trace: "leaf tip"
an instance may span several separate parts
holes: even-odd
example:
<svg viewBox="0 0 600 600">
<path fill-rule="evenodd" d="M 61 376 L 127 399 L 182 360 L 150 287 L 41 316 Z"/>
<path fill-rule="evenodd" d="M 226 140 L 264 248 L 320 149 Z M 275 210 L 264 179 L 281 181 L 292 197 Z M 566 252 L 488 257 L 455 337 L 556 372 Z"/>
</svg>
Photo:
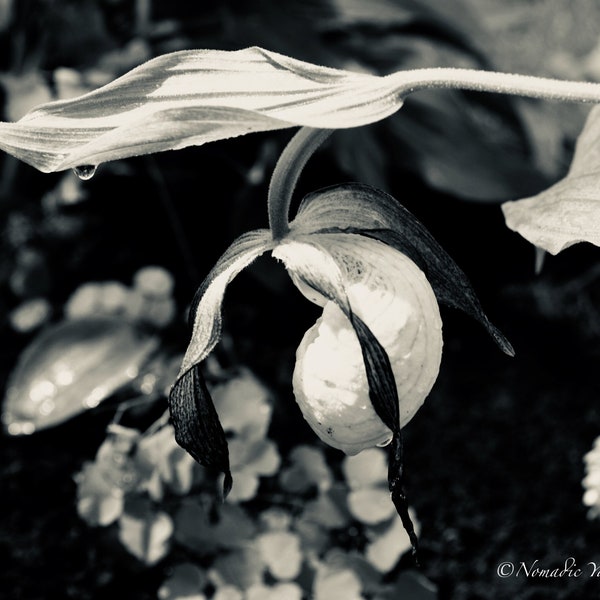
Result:
<svg viewBox="0 0 600 600">
<path fill-rule="evenodd" d="M 514 348 L 507 338 L 495 327 L 490 324 L 490 332 L 499 348 L 508 356 L 512 358 L 515 356 L 515 352 Z"/>
<path fill-rule="evenodd" d="M 231 490 L 233 485 L 233 481 L 232 476 L 230 470 L 225 470 L 222 487 L 222 500 L 224 503 Z"/>
</svg>

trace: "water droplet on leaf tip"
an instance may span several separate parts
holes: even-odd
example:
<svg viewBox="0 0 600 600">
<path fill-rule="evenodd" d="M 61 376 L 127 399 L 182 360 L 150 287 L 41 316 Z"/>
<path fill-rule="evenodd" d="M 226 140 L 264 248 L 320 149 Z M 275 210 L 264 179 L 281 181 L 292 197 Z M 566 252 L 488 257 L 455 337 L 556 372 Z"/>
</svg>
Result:
<svg viewBox="0 0 600 600">
<path fill-rule="evenodd" d="M 97 167 L 96 165 L 79 165 L 81 166 L 74 167 L 73 171 L 77 176 L 80 179 L 85 181 L 91 179 L 94 175 L 96 173 Z"/>
<path fill-rule="evenodd" d="M 381 442 L 377 443 L 376 446 L 382 448 L 387 446 L 391 443 L 392 439 L 392 436 L 390 436 L 390 437 Z"/>
</svg>

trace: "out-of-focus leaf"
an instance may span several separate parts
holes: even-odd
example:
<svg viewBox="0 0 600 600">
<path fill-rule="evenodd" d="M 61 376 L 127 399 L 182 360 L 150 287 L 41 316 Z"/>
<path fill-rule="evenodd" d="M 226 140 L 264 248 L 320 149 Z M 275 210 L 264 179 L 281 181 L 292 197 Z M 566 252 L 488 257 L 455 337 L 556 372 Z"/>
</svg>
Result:
<svg viewBox="0 0 600 600">
<path fill-rule="evenodd" d="M 21 355 L 8 381 L 2 416 L 5 428 L 10 435 L 30 434 L 36 431 L 57 425 L 97 405 L 133 381 L 150 355 L 158 347 L 158 338 L 142 331 L 126 321 L 109 318 L 91 318 L 62 322 L 42 330 Z"/>
<path fill-rule="evenodd" d="M 419 573 L 412 571 L 407 571 L 401 573 L 394 584 L 384 591 L 376 595 L 374 600 L 396 600 L 403 598 L 414 600 L 434 600 L 438 597 L 437 588 L 434 584 Z"/>
<path fill-rule="evenodd" d="M 363 593 L 370 596 L 381 588 L 381 574 L 368 562 L 363 554 L 357 551 L 353 551 L 347 552 L 338 547 L 333 547 L 328 551 L 324 557 L 324 561 L 330 568 L 339 570 L 344 569 L 350 569 L 360 580 Z"/>
<path fill-rule="evenodd" d="M 30 333 L 48 321 L 52 312 L 52 308 L 49 302 L 44 298 L 32 298 L 23 302 L 10 312 L 8 317 L 10 323 L 14 330 L 23 333 Z"/>
<path fill-rule="evenodd" d="M 184 563 L 175 566 L 167 579 L 162 584 L 157 593 L 159 600 L 205 600 L 206 597 L 200 592 L 204 587 L 206 583 L 206 575 L 202 570 L 192 563 Z"/>
<path fill-rule="evenodd" d="M 396 512 L 396 510 L 390 496 L 390 492 L 385 487 L 374 487 L 352 490 L 348 495 L 348 507 L 353 517 L 365 524 L 376 524 L 390 519 Z"/>
<path fill-rule="evenodd" d="M 480 55 L 476 34 L 480 26 L 479 19 L 465 0 L 448 0 L 442 3 L 431 0 L 375 0 L 366 4 L 358 0 L 330 0 L 333 14 L 325 23 L 326 28 L 341 29 L 346 36 L 377 35 L 383 42 L 380 48 L 368 49 L 380 56 L 387 54 L 387 60 L 397 60 L 402 57 L 389 51 L 390 38 L 398 40 L 409 39 L 412 44 L 419 40 L 429 41 L 432 46 L 439 48 L 438 52 L 442 53 L 448 50 L 461 51 L 467 56 Z"/>
<path fill-rule="evenodd" d="M 231 467 L 234 484 L 228 499 L 231 502 L 238 502 L 252 499 L 256 494 L 260 482 L 258 477 L 273 475 L 277 472 L 280 464 L 280 457 L 276 445 L 271 440 L 265 439 L 247 440 L 243 437 L 235 437 L 229 441 Z"/>
<path fill-rule="evenodd" d="M 383 573 L 387 572 L 393 568 L 402 554 L 411 549 L 411 541 L 405 529 L 400 517 L 393 518 L 393 520 L 382 533 L 372 533 L 372 539 L 366 549 L 366 557 L 369 563 L 379 571 Z M 410 514 L 417 533 L 419 529 L 419 523 L 413 510 L 409 509 Z"/>
<path fill-rule="evenodd" d="M 10 24 L 13 11 L 13 0 L 0 0 L 0 31 L 4 31 L 8 28 Z"/>
<path fill-rule="evenodd" d="M 324 456 L 322 449 L 306 445 L 301 445 L 295 447 L 290 453 L 289 458 L 290 464 L 286 468 L 281 470 L 279 476 L 280 485 L 287 491 L 295 493 L 303 493 L 315 487 L 320 491 L 325 491 L 330 488 L 333 480 L 333 476 Z"/>
<path fill-rule="evenodd" d="M 66 301 L 64 308 L 65 316 L 70 319 L 100 316 L 123 317 L 137 323 L 143 328 L 162 329 L 169 325 L 175 316 L 176 304 L 171 292 L 173 284 L 171 274 L 163 268 L 151 265 L 142 268 L 134 275 L 132 287 L 118 281 L 86 282 L 79 286 Z M 71 177 L 65 177 L 63 181 L 79 181 L 71 173 Z M 76 190 L 69 192 L 75 194 Z"/>
<path fill-rule="evenodd" d="M 220 549 L 235 549 L 247 546 L 256 534 L 256 525 L 239 505 L 225 504 L 219 505 L 216 523 L 211 518 L 209 506 L 196 501 L 188 500 L 181 504 L 175 516 L 175 538 L 182 544 L 202 556 L 216 553 Z"/>
<path fill-rule="evenodd" d="M 264 438 L 270 423 L 272 410 L 270 393 L 264 385 L 249 371 L 245 371 L 237 376 L 213 388 L 212 395 L 224 432 L 234 432 L 247 440 Z"/>
<path fill-rule="evenodd" d="M 124 506 L 124 491 L 107 480 L 101 468 L 93 462 L 87 462 L 75 477 L 77 485 L 77 511 L 80 517 L 86 521 L 90 526 L 108 526 L 121 516 Z"/>
<path fill-rule="evenodd" d="M 329 493 L 321 493 L 317 498 L 306 503 L 301 518 L 306 521 L 318 524 L 320 528 L 334 529 L 343 527 L 347 525 L 349 521 L 349 516 L 347 511 L 344 506 L 339 506 Z"/>
<path fill-rule="evenodd" d="M 245 597 L 243 592 L 237 587 L 233 585 L 227 585 L 219 586 L 212 597 L 212 600 L 244 600 Z"/>
<path fill-rule="evenodd" d="M 233 549 L 242 547 L 252 540 L 256 533 L 256 525 L 243 508 L 235 505 L 224 504 L 219 509 L 219 521 L 214 526 L 215 535 L 223 548 Z"/>
<path fill-rule="evenodd" d="M 207 556 L 216 552 L 219 547 L 219 540 L 215 537 L 214 528 L 209 520 L 208 507 L 198 501 L 184 500 L 179 507 L 174 517 L 174 537 L 177 542 L 201 556 Z"/>
<path fill-rule="evenodd" d="M 288 531 L 271 531 L 261 534 L 257 539 L 257 544 L 263 560 L 270 574 L 280 581 L 288 581 L 294 579 L 299 575 L 302 565 L 303 557 L 301 549 L 300 538 L 296 533 Z"/>
<path fill-rule="evenodd" d="M 171 537 L 174 529 L 172 520 L 167 513 L 153 510 L 149 502 L 139 501 L 134 505 L 126 507 L 126 510 L 119 520 L 119 539 L 128 551 L 141 561 L 148 565 L 153 565 L 165 557 L 169 550 Z"/>
<path fill-rule="evenodd" d="M 294 528 L 300 537 L 303 550 L 308 556 L 318 556 L 327 548 L 330 543 L 330 538 L 327 530 L 315 521 L 309 520 L 299 517 L 296 522 Z"/>
<path fill-rule="evenodd" d="M 260 483 L 259 477 L 254 472 L 241 470 L 232 472 L 232 477 L 234 480 L 231 491 L 227 496 L 227 503 L 233 503 L 244 502 L 252 499 L 256 497 Z"/>
<path fill-rule="evenodd" d="M 389 121 L 389 146 L 392 159 L 419 174 L 430 187 L 458 197 L 476 201 L 496 202 L 512 197 L 517 193 L 528 193 L 540 188 L 547 180 L 536 169 L 524 129 L 509 99 L 501 97 L 482 99 L 480 95 L 475 96 L 452 90 L 428 90 L 408 99 L 403 111 Z"/>
<path fill-rule="evenodd" d="M 260 523 L 262 528 L 267 531 L 285 531 L 289 529 L 292 521 L 292 516 L 289 511 L 278 507 L 274 506 L 260 513 Z"/>
<path fill-rule="evenodd" d="M 258 552 L 256 548 L 249 546 L 242 548 L 233 551 L 227 554 L 218 556 L 214 562 L 209 574 L 210 578 L 216 586 L 233 585 L 241 589 L 246 589 L 251 586 L 261 583 L 264 567 L 260 552 Z"/>
<path fill-rule="evenodd" d="M 373 26 L 378 24 L 388 26 L 400 26 L 412 23 L 415 15 L 413 11 L 401 3 L 388 0 L 374 0 L 367 5 L 360 0 L 331 0 L 331 4 L 334 14 L 326 24 L 331 27 L 347 28 L 356 25 L 368 25 Z"/>
<path fill-rule="evenodd" d="M 600 148 L 598 141 L 600 134 L 600 105 L 591 110 L 582 132 L 577 142 L 571 166 L 565 178 L 549 188 L 532 197 L 504 203 L 502 207 L 507 226 L 521 235 L 536 246 L 554 255 L 577 243 L 588 242 L 600 247 L 600 178 L 598 171 L 600 164 Z"/>
<path fill-rule="evenodd" d="M 36 106 L 50 101 L 52 96 L 47 82 L 39 71 L 34 70 L 29 72 L 20 74 L 4 73 L 0 74 L 0 83 L 4 89 L 6 96 L 6 100 L 3 117 L 11 121 L 16 121 L 22 117 L 30 110 Z"/>
<path fill-rule="evenodd" d="M 166 426 L 150 437 L 144 437 L 140 440 L 135 457 L 136 462 L 146 468 L 150 473 L 150 479 L 155 473 L 159 480 L 152 488 L 158 495 L 156 499 L 162 498 L 162 488 L 165 484 L 173 492 L 180 495 L 188 494 L 196 477 L 198 466 L 191 456 L 176 443 L 172 426 Z"/>
<path fill-rule="evenodd" d="M 350 490 L 347 497 L 348 509 L 353 517 L 364 524 L 373 524 L 380 523 L 389 519 L 396 513 L 387 487 L 388 481 L 388 471 L 387 458 L 384 452 L 378 448 L 371 448 L 365 450 L 357 455 L 345 457 L 342 465 L 342 469 Z"/>
<path fill-rule="evenodd" d="M 242 439 L 233 439 L 230 444 L 232 463 L 236 467 L 248 470 L 258 475 L 267 476 L 275 474 L 279 468 L 280 462 L 280 457 L 275 443 L 268 439 L 258 440 L 248 443 Z"/>
<path fill-rule="evenodd" d="M 140 432 L 135 429 L 114 425 L 109 426 L 107 438 L 98 449 L 96 456 L 96 463 L 107 481 L 126 492 L 130 491 L 136 488 L 142 477 L 142 473 L 132 457 L 134 449 L 140 437 Z"/>
<path fill-rule="evenodd" d="M 358 576 L 349 568 L 332 567 L 323 563 L 318 565 L 315 577 L 313 589 L 313 596 L 314 600 L 363 600 L 362 591 L 362 585 Z"/>
<path fill-rule="evenodd" d="M 303 592 L 301 587 L 295 583 L 291 582 L 287 582 L 283 583 L 277 583 L 273 586 L 269 586 L 260 584 L 254 585 L 246 590 L 246 600 L 301 600 L 303 597 Z"/>
<path fill-rule="evenodd" d="M 367 488 L 383 484 L 387 484 L 387 457 L 384 451 L 378 448 L 369 448 L 354 456 L 345 456 L 342 465 L 342 469 L 347 483 L 350 488 L 356 490 L 356 489 Z"/>
</svg>

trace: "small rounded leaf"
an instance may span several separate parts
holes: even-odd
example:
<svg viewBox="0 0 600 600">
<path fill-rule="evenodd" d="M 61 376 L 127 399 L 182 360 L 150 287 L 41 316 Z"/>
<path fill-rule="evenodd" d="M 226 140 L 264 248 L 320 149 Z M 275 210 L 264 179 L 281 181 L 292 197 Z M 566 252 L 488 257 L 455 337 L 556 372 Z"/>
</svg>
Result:
<svg viewBox="0 0 600 600">
<path fill-rule="evenodd" d="M 388 478 L 388 467 L 386 454 L 383 450 L 376 448 L 370 448 L 364 450 L 357 455 L 345 457 L 342 463 L 342 469 L 348 486 L 352 489 L 357 489 L 385 484 L 387 484 Z"/>
<path fill-rule="evenodd" d="M 372 525 L 386 521 L 396 514 L 396 509 L 391 499 L 390 492 L 385 488 L 377 487 L 371 488 L 363 488 L 351 491 L 348 495 L 348 508 L 353 517 L 365 524 Z"/>
<path fill-rule="evenodd" d="M 148 565 L 153 565 L 165 557 L 170 548 L 170 541 L 174 528 L 172 518 L 166 513 L 153 511 L 147 504 L 141 504 L 132 511 L 123 513 L 119 521 L 119 539 L 128 551 L 141 561 Z"/>
<path fill-rule="evenodd" d="M 263 559 L 268 569 L 272 576 L 281 581 L 288 581 L 294 579 L 299 575 L 303 560 L 300 543 L 300 539 L 298 535 L 292 532 L 286 531 L 272 531 L 260 535 L 258 539 L 258 545 Z"/>
</svg>

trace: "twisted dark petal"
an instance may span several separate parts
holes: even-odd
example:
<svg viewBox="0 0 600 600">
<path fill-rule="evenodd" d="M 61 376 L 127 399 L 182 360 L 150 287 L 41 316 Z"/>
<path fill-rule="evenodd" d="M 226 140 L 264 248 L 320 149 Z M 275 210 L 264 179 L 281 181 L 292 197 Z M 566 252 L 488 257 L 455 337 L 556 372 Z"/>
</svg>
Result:
<svg viewBox="0 0 600 600">
<path fill-rule="evenodd" d="M 219 259 L 198 290 L 190 311 L 192 330 L 191 338 L 183 360 L 179 375 L 170 393 L 169 405 L 177 442 L 200 464 L 217 469 L 224 473 L 223 494 L 225 498 L 232 487 L 227 441 L 200 368 L 202 362 L 214 348 L 221 336 L 222 306 L 226 289 L 232 279 L 272 245 L 269 230 L 255 230 L 242 235 L 234 241 Z"/>
<path fill-rule="evenodd" d="M 392 500 L 399 516 L 411 542 L 413 558 L 417 566 L 419 565 L 418 554 L 418 539 L 411 518 L 408 508 L 409 506 L 404 487 L 403 439 L 400 429 L 394 435 L 392 441 L 389 446 L 388 465 L 388 482 Z"/>
<path fill-rule="evenodd" d="M 408 502 L 403 488 L 404 476 L 402 450 L 402 436 L 399 415 L 400 409 L 396 383 L 387 352 L 364 321 L 353 312 L 345 288 L 345 284 L 340 271 L 330 253 L 319 245 L 315 239 L 303 249 L 291 246 L 277 248 L 277 254 L 286 266 L 305 287 L 311 288 L 327 299 L 336 303 L 349 320 L 357 334 L 365 367 L 370 399 L 376 413 L 391 431 L 393 435 L 388 466 L 388 479 L 392 500 L 410 538 L 416 560 L 417 539 L 408 509 Z M 315 253 L 307 252 L 310 247 Z"/>
<path fill-rule="evenodd" d="M 434 239 L 429 233 L 429 240 L 420 233 L 418 237 L 407 239 L 397 232 L 392 230 L 381 230 L 359 231 L 355 232 L 383 242 L 408 255 L 424 272 L 436 295 L 438 301 L 451 307 L 461 310 L 482 324 L 502 351 L 509 356 L 514 356 L 514 349 L 508 340 L 497 327 L 490 322 L 481 305 L 475 291 L 464 273 Z"/>
<path fill-rule="evenodd" d="M 395 380 L 387 353 L 366 324 L 354 313 L 350 312 L 347 316 L 352 324 L 359 340 L 367 377 L 370 399 L 377 414 L 389 429 L 393 432 L 400 430 L 399 419 L 399 402 Z"/>
<path fill-rule="evenodd" d="M 481 323 L 504 353 L 514 356 L 514 350 L 508 340 L 488 319 L 472 286 L 466 275 L 435 239 L 423 224 L 394 198 L 383 191 L 361 183 L 347 183 L 321 189 L 306 196 L 300 205 L 297 216 L 291 225 L 293 231 L 308 233 L 342 232 L 359 234 L 381 241 L 408 256 L 421 268 L 433 289 L 439 302 L 461 310 Z"/>
<path fill-rule="evenodd" d="M 411 542 L 414 560 L 418 564 L 417 550 L 418 546 L 418 541 L 408 509 L 409 505 L 404 486 L 403 440 L 399 415 L 399 400 L 395 380 L 387 353 L 368 327 L 360 318 L 351 312 L 346 313 L 354 328 L 360 343 L 363 359 L 365 365 L 369 391 L 369 397 L 377 414 L 393 434 L 392 442 L 389 447 L 388 468 L 388 482 L 392 500 Z"/>
<path fill-rule="evenodd" d="M 228 445 L 225 435 L 199 365 L 195 365 L 177 379 L 170 393 L 169 400 L 169 407 L 177 443 L 183 448 L 198 462 L 206 467 L 215 468 L 224 473 L 223 492 L 223 499 L 227 496 L 232 486 L 232 480 L 229 462 Z"/>
</svg>

